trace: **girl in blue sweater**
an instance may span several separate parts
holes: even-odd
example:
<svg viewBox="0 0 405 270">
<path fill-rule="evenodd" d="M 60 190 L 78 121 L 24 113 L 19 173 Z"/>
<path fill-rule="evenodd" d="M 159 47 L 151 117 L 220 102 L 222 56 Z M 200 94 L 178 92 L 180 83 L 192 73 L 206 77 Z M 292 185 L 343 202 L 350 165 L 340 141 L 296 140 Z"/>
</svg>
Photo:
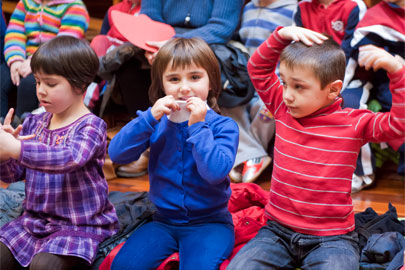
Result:
<svg viewBox="0 0 405 270">
<path fill-rule="evenodd" d="M 112 264 L 112 269 L 155 269 L 170 255 L 178 251 L 180 256 L 180 269 L 218 269 L 221 262 L 228 257 L 234 247 L 234 233 L 232 219 L 227 207 L 231 192 L 228 174 L 234 164 L 238 143 L 238 126 L 232 119 L 220 115 L 215 112 L 218 108 L 216 102 L 221 90 L 219 65 L 213 52 L 203 40 L 196 38 L 175 38 L 166 43 L 159 51 L 153 63 L 151 71 L 152 84 L 149 91 L 152 107 L 145 111 L 138 111 L 138 117 L 127 124 L 112 140 L 109 147 L 109 153 L 112 160 L 117 163 L 128 163 L 137 159 L 150 146 L 149 174 L 150 184 L 149 196 L 157 209 L 152 222 L 146 224 L 132 234 L 118 254 Z"/>
</svg>

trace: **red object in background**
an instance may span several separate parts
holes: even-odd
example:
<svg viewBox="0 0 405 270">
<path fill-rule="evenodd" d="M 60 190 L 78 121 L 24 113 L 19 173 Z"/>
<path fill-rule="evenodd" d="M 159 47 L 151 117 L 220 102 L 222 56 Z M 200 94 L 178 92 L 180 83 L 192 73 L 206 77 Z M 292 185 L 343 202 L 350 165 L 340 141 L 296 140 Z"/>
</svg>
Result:
<svg viewBox="0 0 405 270">
<path fill-rule="evenodd" d="M 112 11 L 111 16 L 113 22 L 118 31 L 129 41 L 133 44 L 143 49 L 151 52 L 155 52 L 159 49 L 146 45 L 146 41 L 163 41 L 169 39 L 175 35 L 175 31 L 173 27 L 167 24 L 155 21 L 154 21 L 144 14 L 141 14 L 137 16 L 133 16 L 119 11 Z"/>
</svg>

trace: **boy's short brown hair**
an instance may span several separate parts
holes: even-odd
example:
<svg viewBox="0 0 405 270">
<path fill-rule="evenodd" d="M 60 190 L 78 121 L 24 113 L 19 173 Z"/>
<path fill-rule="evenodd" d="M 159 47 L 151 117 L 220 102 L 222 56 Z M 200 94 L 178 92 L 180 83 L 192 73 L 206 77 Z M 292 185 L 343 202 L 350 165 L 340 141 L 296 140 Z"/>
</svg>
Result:
<svg viewBox="0 0 405 270">
<path fill-rule="evenodd" d="M 42 73 L 62 76 L 69 82 L 71 86 L 80 90 L 82 94 L 85 92 L 87 87 L 94 79 L 99 67 L 99 60 L 96 54 L 90 46 L 87 41 L 78 39 L 70 36 L 58 36 L 42 44 L 34 54 L 33 54 L 30 65 L 33 73 Z"/>
<path fill-rule="evenodd" d="M 151 67 L 151 85 L 149 89 L 149 98 L 151 103 L 154 104 L 158 99 L 163 97 L 166 95 L 163 88 L 163 74 L 169 65 L 175 69 L 179 67 L 186 68 L 190 65 L 193 64 L 206 70 L 209 78 L 210 89 L 207 100 L 208 105 L 215 111 L 219 111 L 217 100 L 221 91 L 220 69 L 218 61 L 215 55 L 207 43 L 201 39 L 197 38 L 175 38 L 168 41 L 159 51 Z"/>
<path fill-rule="evenodd" d="M 312 69 L 314 74 L 319 80 L 322 89 L 330 83 L 336 80 L 344 80 L 346 61 L 344 52 L 339 45 L 330 37 L 321 44 L 313 44 L 312 46 L 308 46 L 300 42 L 294 42 L 287 46 L 282 52 L 280 56 L 280 63 L 283 62 L 288 68 L 293 69 L 297 67 L 307 67 Z"/>
</svg>

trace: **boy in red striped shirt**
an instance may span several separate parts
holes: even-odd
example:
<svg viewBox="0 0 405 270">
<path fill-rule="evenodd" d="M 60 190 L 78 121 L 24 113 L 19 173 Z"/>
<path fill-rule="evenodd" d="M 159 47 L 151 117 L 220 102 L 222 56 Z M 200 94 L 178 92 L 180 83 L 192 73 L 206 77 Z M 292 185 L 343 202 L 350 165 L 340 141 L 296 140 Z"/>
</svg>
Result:
<svg viewBox="0 0 405 270">
<path fill-rule="evenodd" d="M 273 113 L 276 123 L 276 136 L 274 152 L 274 164 L 269 202 L 266 207 L 268 222 L 259 232 L 233 259 L 227 269 L 294 269 L 298 267 L 305 269 L 359 269 L 358 237 L 354 225 L 354 215 L 351 197 L 351 183 L 358 153 L 361 146 L 370 141 L 379 142 L 395 138 L 403 138 L 405 134 L 405 68 L 398 60 L 384 50 L 373 46 L 360 47 L 359 64 L 368 69 L 385 69 L 388 73 L 393 100 L 391 112 L 381 113 L 374 113 L 368 110 L 341 108 L 342 100 L 340 96 L 345 70 L 345 54 L 338 44 L 319 33 L 300 27 L 280 27 L 265 41 L 251 57 L 248 66 L 249 73 L 256 90 L 269 110 Z M 275 72 L 275 68 L 280 57 L 280 81 Z"/>
</svg>

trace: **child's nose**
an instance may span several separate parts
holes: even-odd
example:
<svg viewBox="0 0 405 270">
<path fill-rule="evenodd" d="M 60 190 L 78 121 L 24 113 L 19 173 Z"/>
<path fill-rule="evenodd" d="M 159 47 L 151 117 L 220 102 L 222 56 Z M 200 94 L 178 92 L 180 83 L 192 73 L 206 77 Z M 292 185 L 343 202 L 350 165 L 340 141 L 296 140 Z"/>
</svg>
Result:
<svg viewBox="0 0 405 270">
<path fill-rule="evenodd" d="M 181 86 L 180 87 L 180 91 L 190 91 L 191 89 L 190 85 L 186 82 L 182 82 Z"/>
<path fill-rule="evenodd" d="M 294 97 L 292 93 L 286 88 L 284 88 L 283 94 L 283 98 L 288 101 L 290 101 L 290 102 L 294 100 Z"/>
<path fill-rule="evenodd" d="M 45 96 L 46 94 L 46 92 L 43 86 L 40 85 L 42 84 L 38 84 L 37 87 L 37 93 L 42 96 Z"/>
</svg>

